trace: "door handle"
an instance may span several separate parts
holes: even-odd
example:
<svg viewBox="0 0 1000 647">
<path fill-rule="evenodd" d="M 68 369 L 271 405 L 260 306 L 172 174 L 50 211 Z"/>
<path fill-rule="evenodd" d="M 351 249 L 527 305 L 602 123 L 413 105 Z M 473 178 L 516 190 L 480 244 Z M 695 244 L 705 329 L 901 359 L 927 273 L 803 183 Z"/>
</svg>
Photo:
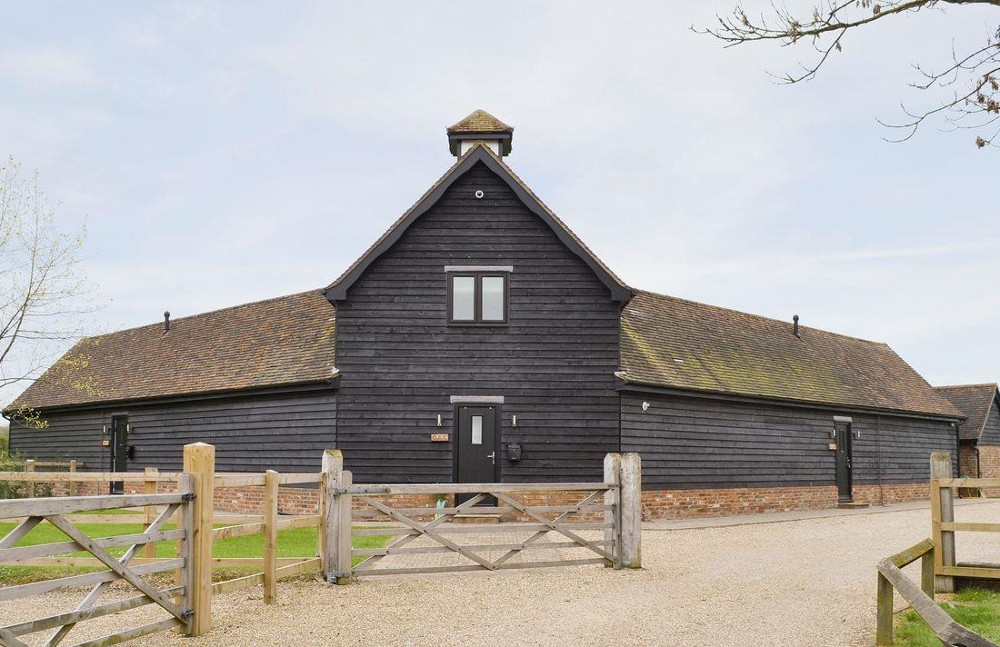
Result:
<svg viewBox="0 0 1000 647">
<path fill-rule="evenodd" d="M 488 458 L 490 458 L 492 463 L 495 464 L 495 451 L 487 455 Z"/>
</svg>

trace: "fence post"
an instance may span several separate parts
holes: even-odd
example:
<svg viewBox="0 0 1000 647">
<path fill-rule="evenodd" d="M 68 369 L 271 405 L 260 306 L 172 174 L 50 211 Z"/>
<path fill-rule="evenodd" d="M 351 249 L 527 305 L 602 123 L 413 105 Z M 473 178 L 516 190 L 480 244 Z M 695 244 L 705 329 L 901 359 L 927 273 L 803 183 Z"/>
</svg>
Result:
<svg viewBox="0 0 1000 647">
<path fill-rule="evenodd" d="M 921 589 L 927 596 L 933 600 L 935 596 L 934 556 L 936 548 L 924 555 L 921 559 Z"/>
<path fill-rule="evenodd" d="M 879 571 L 877 583 L 877 611 L 876 644 L 880 647 L 890 647 L 893 642 L 893 586 L 883 574 Z"/>
<path fill-rule="evenodd" d="M 620 558 L 624 568 L 641 568 L 641 460 L 638 453 L 627 453 L 621 456 L 621 477 L 620 498 L 621 520 L 621 545 Z"/>
<path fill-rule="evenodd" d="M 264 523 L 264 592 L 263 596 L 265 604 L 276 604 L 276 580 L 278 533 L 278 494 L 279 476 L 277 472 L 272 470 L 267 470 L 265 474 L 265 500 Z"/>
<path fill-rule="evenodd" d="M 338 450 L 328 450 L 324 451 L 321 462 L 321 475 L 319 487 L 319 513 L 321 517 L 318 529 L 318 555 L 321 561 L 321 569 L 325 580 L 327 574 L 332 568 L 328 561 L 327 540 L 329 525 L 333 522 L 329 519 L 328 504 L 328 491 L 332 486 L 327 483 L 329 474 L 335 479 L 343 467 L 343 460 L 342 453 Z"/>
<path fill-rule="evenodd" d="M 614 556 L 614 560 L 605 564 L 616 569 L 621 569 L 621 554 L 619 549 L 621 542 L 620 530 L 621 526 L 620 488 L 621 482 L 621 455 L 617 453 L 607 453 L 604 460 L 604 483 L 612 487 L 604 493 L 604 505 L 610 506 L 605 512 L 605 524 L 609 526 L 604 531 L 605 550 Z"/>
<path fill-rule="evenodd" d="M 76 496 L 76 483 L 74 480 L 70 480 L 68 487 L 68 491 L 70 496 Z M 69 473 L 73 475 L 76 471 L 77 461 L 74 459 L 69 461 Z"/>
<path fill-rule="evenodd" d="M 194 582 L 194 545 L 196 501 L 191 501 L 181 504 L 180 515 L 180 526 L 185 532 L 184 537 L 177 542 L 177 555 L 184 559 L 184 565 L 177 575 L 176 583 L 184 588 L 183 596 L 174 599 L 183 611 L 193 610 Z M 182 494 L 191 494 L 197 496 L 195 476 L 189 473 L 184 473 L 179 476 L 178 483 L 178 492 Z M 188 617 L 184 626 L 181 630 L 185 635 L 192 635 L 192 629 L 193 617 Z"/>
<path fill-rule="evenodd" d="M 338 494 L 337 490 L 352 485 L 352 473 L 343 470 L 343 453 L 339 450 L 326 450 L 323 459 L 323 495 L 324 507 L 322 523 L 324 528 L 323 537 L 324 544 L 321 551 L 324 578 L 328 583 L 347 584 L 351 583 L 351 495 Z"/>
<path fill-rule="evenodd" d="M 935 545 L 935 562 L 938 567 L 955 565 L 955 545 L 954 532 L 941 530 L 942 522 L 954 522 L 953 489 L 939 487 L 938 479 L 951 478 L 953 474 L 951 455 L 947 452 L 933 452 L 930 458 L 932 532 Z M 952 593 L 954 589 L 954 577 L 936 574 L 935 580 L 935 591 L 942 593 Z M 937 574 L 941 568 L 936 568 Z"/>
<path fill-rule="evenodd" d="M 195 498 L 193 502 L 193 514 L 191 538 L 191 560 L 187 567 L 190 571 L 187 580 L 191 582 L 191 599 L 194 615 L 189 626 L 189 635 L 200 637 L 211 629 L 211 586 L 213 527 L 213 503 L 215 450 L 214 446 L 203 443 L 194 443 L 184 446 L 184 472 L 195 475 Z"/>
<path fill-rule="evenodd" d="M 36 493 L 35 485 L 35 481 L 31 481 L 26 484 L 27 486 L 27 491 L 26 493 L 28 498 L 34 498 Z M 35 470 L 35 459 L 27 459 L 25 462 L 25 473 L 33 473 Z"/>
<path fill-rule="evenodd" d="M 144 510 L 145 514 L 145 528 L 148 528 L 154 520 L 156 515 L 156 506 L 146 506 Z M 156 558 L 156 543 L 147 543 L 143 548 L 143 555 L 147 558 Z M 157 494 L 157 480 L 146 480 L 144 486 L 144 493 L 149 494 Z M 146 467 L 143 472 L 148 476 L 154 476 L 158 474 L 158 469 L 154 467 Z"/>
</svg>

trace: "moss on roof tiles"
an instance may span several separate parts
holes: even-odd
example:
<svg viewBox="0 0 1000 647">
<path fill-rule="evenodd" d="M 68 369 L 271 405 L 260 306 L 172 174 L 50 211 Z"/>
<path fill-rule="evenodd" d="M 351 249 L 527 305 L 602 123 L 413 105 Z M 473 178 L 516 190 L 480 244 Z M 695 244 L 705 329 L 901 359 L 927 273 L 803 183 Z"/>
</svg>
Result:
<svg viewBox="0 0 1000 647">
<path fill-rule="evenodd" d="M 447 129 L 447 133 L 512 133 L 514 129 L 500 120 L 481 109 L 477 109 L 461 120 Z"/>
<path fill-rule="evenodd" d="M 627 382 L 687 390 L 704 391 L 805 402 L 901 411 L 960 418 L 961 414 L 947 399 L 942 397 L 886 345 L 801 326 L 801 338 L 794 336 L 791 323 L 652 293 L 640 291 L 623 310 L 621 329 L 621 367 Z"/>
</svg>

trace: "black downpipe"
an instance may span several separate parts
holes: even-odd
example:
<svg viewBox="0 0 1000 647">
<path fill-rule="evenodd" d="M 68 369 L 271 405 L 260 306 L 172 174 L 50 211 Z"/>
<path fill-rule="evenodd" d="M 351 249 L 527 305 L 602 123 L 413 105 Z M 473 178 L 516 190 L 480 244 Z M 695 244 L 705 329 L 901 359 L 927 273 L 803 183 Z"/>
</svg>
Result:
<svg viewBox="0 0 1000 647">
<path fill-rule="evenodd" d="M 881 416 L 877 414 L 876 419 L 877 423 L 876 432 L 877 469 L 877 482 L 879 490 L 879 506 L 884 508 L 885 504 L 883 482 L 882 454 L 881 449 Z"/>
</svg>

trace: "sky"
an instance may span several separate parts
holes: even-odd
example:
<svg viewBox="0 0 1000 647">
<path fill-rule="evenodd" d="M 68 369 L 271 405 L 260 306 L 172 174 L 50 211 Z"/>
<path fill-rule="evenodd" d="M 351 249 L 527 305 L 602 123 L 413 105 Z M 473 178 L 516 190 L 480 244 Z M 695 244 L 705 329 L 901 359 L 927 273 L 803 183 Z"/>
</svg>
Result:
<svg viewBox="0 0 1000 647">
<path fill-rule="evenodd" d="M 1000 167 L 998 152 L 975 149 L 970 133 L 949 133 L 933 123 L 903 145 L 884 142 L 892 134 L 875 119 L 902 119 L 900 101 L 916 107 L 932 100 L 906 85 L 915 79 L 912 64 L 942 62 L 955 44 L 978 43 L 997 21 L 995 8 L 961 7 L 887 21 L 850 36 L 815 81 L 795 86 L 777 85 L 769 74 L 791 71 L 808 50 L 760 45 L 726 49 L 690 27 L 711 24 L 731 1 L 571 2 L 426 2 L 25 2 L 0 4 L 0 153 L 33 170 L 58 208 L 59 223 L 69 229 L 86 223 L 85 263 L 99 310 L 85 324 L 92 334 L 157 322 L 167 309 L 176 317 L 323 286 L 337 277 L 451 165 L 444 128 L 480 107 L 516 127 L 509 165 L 625 281 L 635 287 L 783 319 L 799 313 L 802 324 L 888 343 L 934 385 L 1000 379 L 1000 232 L 994 191 Z M 767 9 L 764 0 L 745 0 L 748 8 Z M 0 393 L 3 403 L 18 395 L 16 387 Z"/>
</svg>

